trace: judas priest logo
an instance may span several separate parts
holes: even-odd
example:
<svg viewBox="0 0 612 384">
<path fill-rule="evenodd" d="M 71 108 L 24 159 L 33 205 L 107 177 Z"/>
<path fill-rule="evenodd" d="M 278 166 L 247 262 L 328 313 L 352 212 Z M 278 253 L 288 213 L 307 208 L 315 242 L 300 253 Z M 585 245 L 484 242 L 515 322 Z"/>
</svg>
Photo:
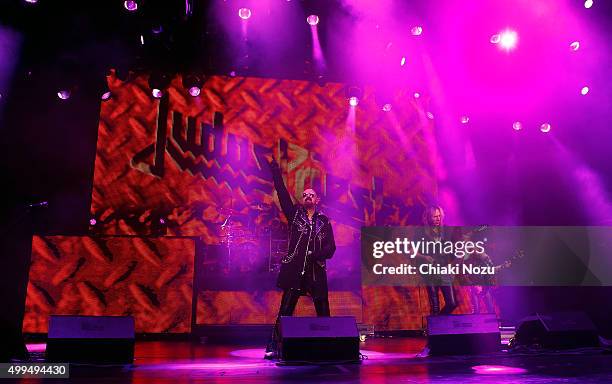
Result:
<svg viewBox="0 0 612 384">
<path fill-rule="evenodd" d="M 275 149 L 259 145 L 225 131 L 221 112 L 214 112 L 212 124 L 202 122 L 198 125 L 195 117 L 184 117 L 182 113 L 168 110 L 168 95 L 160 100 L 157 122 L 156 141 L 135 154 L 131 160 L 132 167 L 146 173 L 160 178 L 164 178 L 166 153 L 181 170 L 213 180 L 218 184 L 223 184 L 248 196 L 256 191 L 269 195 L 273 192 L 268 169 L 261 161 L 265 156 L 270 157 Z M 298 193 L 307 186 L 320 190 L 324 198 L 323 209 L 338 222 L 357 228 L 365 224 L 365 218 L 395 214 L 405 215 L 407 209 L 400 199 L 387 197 L 383 200 L 383 181 L 373 176 L 370 190 L 356 185 L 351 185 L 350 181 L 325 172 L 325 168 L 316 160 L 317 154 L 280 139 L 278 145 L 279 154 L 286 159 L 291 158 L 288 172 L 293 183 L 288 185 L 288 189 Z M 171 112 L 172 122 L 168 127 L 168 116 Z"/>
</svg>

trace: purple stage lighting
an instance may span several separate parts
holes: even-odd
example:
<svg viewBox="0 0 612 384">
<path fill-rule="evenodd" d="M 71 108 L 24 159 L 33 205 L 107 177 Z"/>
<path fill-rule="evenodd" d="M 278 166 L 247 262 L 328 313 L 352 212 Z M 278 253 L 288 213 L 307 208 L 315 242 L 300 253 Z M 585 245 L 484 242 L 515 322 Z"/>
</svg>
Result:
<svg viewBox="0 0 612 384">
<path fill-rule="evenodd" d="M 250 9 L 248 8 L 240 8 L 238 14 L 241 19 L 246 20 L 250 18 L 252 13 Z"/>
<path fill-rule="evenodd" d="M 26 3 L 35 4 L 39 1 L 37 0 L 25 0 Z"/>
<path fill-rule="evenodd" d="M 570 47 L 572 51 L 576 51 L 580 48 L 580 44 L 579 41 L 575 41 L 570 44 Z"/>
<path fill-rule="evenodd" d="M 593 0 L 586 0 L 584 3 L 584 7 L 588 9 L 592 7 L 593 5 Z"/>
<path fill-rule="evenodd" d="M 196 97 L 200 95 L 201 91 L 202 90 L 198 87 L 194 86 L 189 88 L 189 94 L 194 97 Z"/>
<path fill-rule="evenodd" d="M 357 97 L 353 96 L 349 98 L 349 105 L 353 107 L 356 107 L 358 105 L 359 101 L 359 99 Z"/>
<path fill-rule="evenodd" d="M 58 99 L 59 98 L 65 100 L 69 99 L 71 95 L 71 91 L 69 90 L 61 90 L 57 92 Z"/>
<path fill-rule="evenodd" d="M 312 26 L 314 26 L 318 24 L 319 22 L 319 18 L 318 16 L 313 14 L 307 17 L 307 23 Z"/>
<path fill-rule="evenodd" d="M 387 112 L 391 111 L 392 107 L 392 105 L 393 104 L 387 103 L 383 105 L 382 110 L 385 112 Z"/>
<path fill-rule="evenodd" d="M 434 117 L 433 113 L 428 111 L 426 114 L 428 119 L 433 120 L 434 118 Z"/>
<path fill-rule="evenodd" d="M 586 95 L 588 94 L 590 89 L 589 88 L 588 86 L 584 86 L 581 90 L 581 95 L 585 96 Z"/>
<path fill-rule="evenodd" d="M 465 115 L 463 116 L 461 116 L 460 120 L 462 124 L 467 124 L 469 121 L 469 117 Z"/>
<path fill-rule="evenodd" d="M 513 49 L 516 47 L 518 40 L 518 35 L 516 31 L 510 30 L 504 30 L 500 35 L 500 39 L 499 41 L 500 47 L 508 51 Z"/>
<path fill-rule="evenodd" d="M 404 66 L 406 62 L 406 57 L 402 57 L 400 62 L 400 66 Z"/>
<path fill-rule="evenodd" d="M 491 36 L 490 41 L 493 44 L 498 44 L 500 42 L 501 38 L 500 34 L 495 34 Z"/>
<path fill-rule="evenodd" d="M 106 101 L 110 99 L 111 97 L 111 92 L 109 91 L 107 91 L 103 93 L 101 97 L 101 100 Z"/>
<path fill-rule="evenodd" d="M 414 98 L 418 99 L 419 97 L 420 99 L 420 93 L 418 92 L 414 92 Z"/>
<path fill-rule="evenodd" d="M 513 129 L 517 131 L 521 130 L 522 128 L 522 123 L 518 121 L 517 121 L 513 123 Z"/>
<path fill-rule="evenodd" d="M 95 218 L 91 218 L 89 221 L 90 226 L 94 226 L 98 223 L 97 222 Z"/>
<path fill-rule="evenodd" d="M 418 36 L 422 34 L 423 28 L 420 26 L 413 26 L 411 30 L 411 34 L 414 36 Z"/>
<path fill-rule="evenodd" d="M 540 130 L 545 133 L 548 133 L 551 129 L 551 125 L 548 123 L 544 123 L 540 126 Z"/>
<path fill-rule="evenodd" d="M 155 98 L 161 98 L 163 95 L 163 91 L 157 88 L 153 88 L 155 89 L 152 89 L 152 96 Z"/>
<path fill-rule="evenodd" d="M 138 3 L 134 0 L 127 0 L 125 1 L 124 2 L 124 8 L 129 11 L 132 12 L 137 10 L 138 8 Z"/>
</svg>

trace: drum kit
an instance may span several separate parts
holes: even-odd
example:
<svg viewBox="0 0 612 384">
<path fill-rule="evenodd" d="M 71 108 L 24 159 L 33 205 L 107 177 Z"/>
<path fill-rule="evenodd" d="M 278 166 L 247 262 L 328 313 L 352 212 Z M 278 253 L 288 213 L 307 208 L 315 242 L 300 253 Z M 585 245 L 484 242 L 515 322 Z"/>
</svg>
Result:
<svg viewBox="0 0 612 384">
<path fill-rule="evenodd" d="M 287 250 L 287 234 L 286 227 L 275 217 L 275 212 L 272 205 L 260 203 L 253 203 L 248 206 L 247 213 L 229 208 L 221 208 L 217 210 L 225 218 L 219 228 L 219 236 L 223 255 L 217 258 L 223 265 L 222 269 L 226 271 L 235 271 L 246 272 L 266 270 L 270 272 L 277 271 L 280 265 L 280 260 Z"/>
</svg>

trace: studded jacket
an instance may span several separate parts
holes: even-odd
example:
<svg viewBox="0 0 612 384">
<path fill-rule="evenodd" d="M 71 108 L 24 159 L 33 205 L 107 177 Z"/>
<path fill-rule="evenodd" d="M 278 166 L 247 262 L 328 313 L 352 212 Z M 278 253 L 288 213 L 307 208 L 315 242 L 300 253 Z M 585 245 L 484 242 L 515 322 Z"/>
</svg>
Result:
<svg viewBox="0 0 612 384">
<path fill-rule="evenodd" d="M 274 183 L 282 210 L 288 221 L 289 227 L 288 254 L 281 259 L 281 267 L 276 286 L 283 289 L 300 288 L 311 293 L 313 297 L 327 295 L 326 260 L 332 257 L 336 249 L 333 232 L 329 218 L 317 210 L 313 216 L 311 223 L 308 219 L 306 209 L 300 204 L 294 204 L 284 184 L 279 168 L 273 170 Z"/>
</svg>

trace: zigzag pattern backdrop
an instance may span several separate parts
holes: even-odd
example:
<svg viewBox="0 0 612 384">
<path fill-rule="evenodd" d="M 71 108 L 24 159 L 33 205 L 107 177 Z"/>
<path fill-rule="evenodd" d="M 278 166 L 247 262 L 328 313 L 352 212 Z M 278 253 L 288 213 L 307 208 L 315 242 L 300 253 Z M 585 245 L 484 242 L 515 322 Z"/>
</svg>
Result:
<svg viewBox="0 0 612 384">
<path fill-rule="evenodd" d="M 191 331 L 193 266 L 195 250 L 194 240 L 188 239 L 166 238 L 151 239 L 135 237 L 72 237 L 56 236 L 44 237 L 34 236 L 33 241 L 33 250 L 28 287 L 23 331 L 31 333 L 46 333 L 49 314 L 72 315 L 132 315 L 135 319 L 136 331 L 142 333 L 187 333 Z"/>
<path fill-rule="evenodd" d="M 382 112 L 372 89 L 366 88 L 357 109 L 348 108 L 344 84 L 329 83 L 322 87 L 313 82 L 287 80 L 214 76 L 206 80 L 199 98 L 192 98 L 183 87 L 180 76 L 173 79 L 166 95 L 161 100 L 151 99 L 146 76 L 139 76 L 125 83 L 111 75 L 108 79 L 113 98 L 102 103 L 91 210 L 98 223 L 92 230 L 105 235 L 175 235 L 200 237 L 206 245 L 223 245 L 229 234 L 220 228 L 232 215 L 232 232 L 247 243 L 237 254 L 253 254 L 253 248 L 266 243 L 260 239 L 287 220 L 281 215 L 267 168 L 260 159 L 275 156 L 283 169 L 289 191 L 298 197 L 306 187 L 313 187 L 321 192 L 324 212 L 332 219 L 337 245 L 349 247 L 357 243 L 361 225 L 399 225 L 413 223 L 420 213 L 420 207 L 438 193 L 434 172 L 437 150 L 433 134 L 433 120 L 426 118 L 427 97 L 415 99 L 408 90 L 400 92 L 391 112 Z M 197 322 L 206 324 L 272 322 L 277 310 L 278 292 L 255 293 L 257 287 L 237 291 L 210 287 L 198 295 Z M 362 291 L 331 291 L 332 313 L 351 314 L 360 319 L 371 319 L 381 325 L 406 329 L 422 328 L 419 311 L 391 323 L 379 313 L 402 313 L 407 308 L 422 308 L 413 293 L 404 301 L 405 292 L 394 292 L 399 300 L 368 300 L 372 305 L 363 306 Z M 330 265 L 330 279 L 361 281 L 358 268 L 344 277 Z M 359 264 L 357 252 L 335 256 L 337 265 Z M 303 299 L 297 313 L 310 313 L 310 306 Z M 233 260 L 247 273 L 257 267 Z M 227 271 L 227 278 L 236 278 L 236 272 Z M 264 264 L 263 258 L 252 263 Z"/>
</svg>

